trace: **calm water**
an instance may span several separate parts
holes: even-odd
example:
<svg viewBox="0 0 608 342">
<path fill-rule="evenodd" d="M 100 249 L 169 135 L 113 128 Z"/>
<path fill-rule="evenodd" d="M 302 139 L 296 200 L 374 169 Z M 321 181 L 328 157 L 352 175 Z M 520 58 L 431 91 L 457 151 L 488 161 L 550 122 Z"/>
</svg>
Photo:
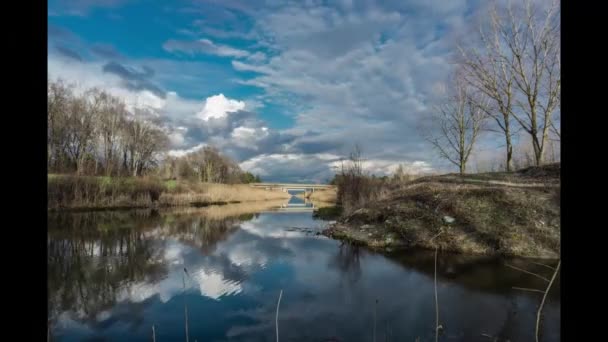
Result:
<svg viewBox="0 0 608 342">
<path fill-rule="evenodd" d="M 374 341 L 374 321 L 377 341 L 434 341 L 434 252 L 419 251 L 385 256 L 341 243 L 315 234 L 327 223 L 312 218 L 311 211 L 274 212 L 238 205 L 228 206 L 166 211 L 131 211 L 49 214 L 48 251 L 49 319 L 52 341 L 152 341 L 152 326 L 156 327 L 156 341 L 185 341 L 185 308 L 188 316 L 189 341 L 274 341 L 276 308 L 279 292 L 283 290 L 279 315 L 280 341 Z M 527 260 L 508 260 L 440 254 L 438 262 L 438 290 L 440 322 L 444 328 L 441 341 L 533 341 L 536 310 L 543 294 L 515 289 L 511 287 L 543 289 L 547 284 L 542 280 L 507 267 L 506 263 L 551 277 L 551 270 Z M 552 291 L 544 310 L 543 341 L 559 341 L 560 312 L 559 283 Z M 253 210 L 259 213 L 244 213 Z"/>
</svg>

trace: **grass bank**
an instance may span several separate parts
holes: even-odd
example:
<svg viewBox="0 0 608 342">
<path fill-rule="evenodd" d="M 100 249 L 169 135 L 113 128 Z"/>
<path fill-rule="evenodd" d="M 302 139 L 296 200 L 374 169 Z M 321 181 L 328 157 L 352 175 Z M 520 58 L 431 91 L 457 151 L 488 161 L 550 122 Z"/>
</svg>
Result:
<svg viewBox="0 0 608 342">
<path fill-rule="evenodd" d="M 316 191 L 310 193 L 309 195 L 309 199 L 313 201 L 326 202 L 333 202 L 335 203 L 337 199 L 337 192 L 336 188 L 329 188 L 331 189 L 315 190 Z"/>
<path fill-rule="evenodd" d="M 542 167 L 535 167 L 511 173 L 490 173 L 464 176 L 446 175 L 420 178 L 393 190 L 381 200 L 373 202 L 344 215 L 324 232 L 326 235 L 375 248 L 389 249 L 412 248 L 416 247 L 432 249 L 436 247 L 452 252 L 472 254 L 492 254 L 548 258 L 558 258 L 560 249 L 560 190 L 559 163 Z"/>
<path fill-rule="evenodd" d="M 172 180 L 166 181 L 156 178 L 112 177 L 99 177 L 49 174 L 47 191 L 48 195 L 48 209 L 52 210 L 69 209 L 81 209 L 85 210 L 100 209 L 135 208 L 185 206 L 202 206 L 217 204 L 288 199 L 289 195 L 284 192 L 253 188 L 246 184 L 224 184 L 202 183 Z"/>
</svg>

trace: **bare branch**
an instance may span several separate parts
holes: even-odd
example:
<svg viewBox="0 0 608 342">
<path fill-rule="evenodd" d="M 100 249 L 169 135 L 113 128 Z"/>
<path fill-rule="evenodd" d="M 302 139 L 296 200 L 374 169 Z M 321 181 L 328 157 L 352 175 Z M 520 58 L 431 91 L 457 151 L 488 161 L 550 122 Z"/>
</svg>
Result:
<svg viewBox="0 0 608 342">
<path fill-rule="evenodd" d="M 551 281 L 550 280 L 540 275 L 523 269 L 507 264 L 506 265 L 506 266 L 522 272 L 532 275 L 543 280 L 547 282 Z"/>
</svg>

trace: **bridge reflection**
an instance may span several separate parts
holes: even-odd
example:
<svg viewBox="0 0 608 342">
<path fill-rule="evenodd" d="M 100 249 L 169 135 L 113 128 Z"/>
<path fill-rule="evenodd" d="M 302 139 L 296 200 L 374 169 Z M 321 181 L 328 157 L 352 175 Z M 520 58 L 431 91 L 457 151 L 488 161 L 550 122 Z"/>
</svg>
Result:
<svg viewBox="0 0 608 342">
<path fill-rule="evenodd" d="M 293 195 L 288 202 L 281 205 L 278 209 L 282 211 L 312 211 L 316 208 L 312 202 L 307 198 L 301 198 Z"/>
</svg>

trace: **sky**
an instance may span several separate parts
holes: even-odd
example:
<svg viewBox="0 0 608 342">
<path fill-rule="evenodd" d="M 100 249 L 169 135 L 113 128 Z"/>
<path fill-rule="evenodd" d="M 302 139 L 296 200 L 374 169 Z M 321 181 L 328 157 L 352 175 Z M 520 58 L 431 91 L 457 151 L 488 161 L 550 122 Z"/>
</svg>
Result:
<svg viewBox="0 0 608 342">
<path fill-rule="evenodd" d="M 325 182 L 332 177 L 342 157 L 347 157 L 357 143 L 361 148 L 366 170 L 377 175 L 390 174 L 400 164 L 409 172 L 455 171 L 439 159 L 429 143 L 423 139 L 421 125 L 440 96 L 452 68 L 456 42 L 466 33 L 467 24 L 477 19 L 488 2 L 476 0 L 392 0 L 384 1 L 362 0 L 317 1 L 239 0 L 158 1 L 148 0 L 48 0 L 48 75 L 74 83 L 83 88 L 98 87 L 124 99 L 130 109 L 145 109 L 155 113 L 171 138 L 170 154 L 179 156 L 202 146 L 213 145 L 237 161 L 243 169 L 259 175 L 266 181 L 305 182 Z M 500 147 L 498 136 L 483 138 L 479 154 L 493 155 Z"/>
</svg>

